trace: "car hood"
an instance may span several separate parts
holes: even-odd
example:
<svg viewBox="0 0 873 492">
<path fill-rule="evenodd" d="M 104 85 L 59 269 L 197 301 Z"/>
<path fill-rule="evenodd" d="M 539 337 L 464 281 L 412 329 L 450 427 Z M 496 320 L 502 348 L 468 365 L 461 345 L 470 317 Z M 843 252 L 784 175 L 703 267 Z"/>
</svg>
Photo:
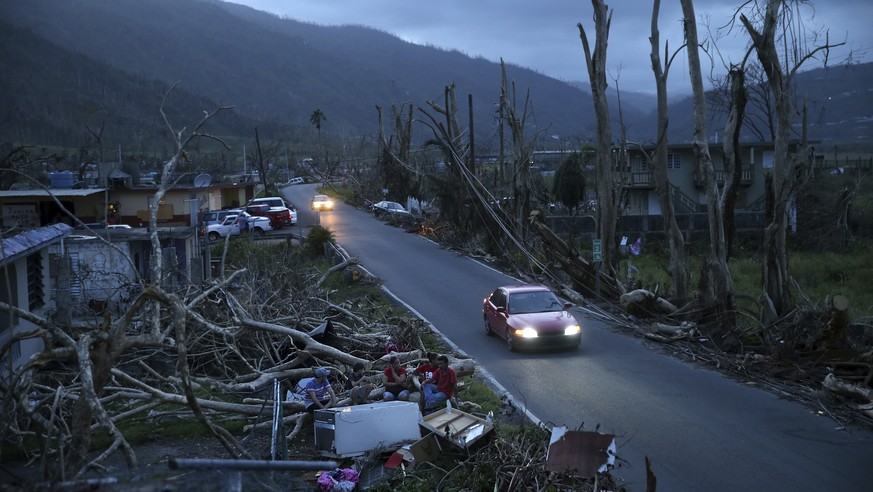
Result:
<svg viewBox="0 0 873 492">
<path fill-rule="evenodd" d="M 558 331 L 563 332 L 566 327 L 571 324 L 575 325 L 577 322 L 573 316 L 567 311 L 554 311 L 550 312 L 530 313 L 523 314 L 511 315 L 508 321 L 509 324 L 515 328 L 528 327 L 532 327 L 540 331 Z"/>
</svg>

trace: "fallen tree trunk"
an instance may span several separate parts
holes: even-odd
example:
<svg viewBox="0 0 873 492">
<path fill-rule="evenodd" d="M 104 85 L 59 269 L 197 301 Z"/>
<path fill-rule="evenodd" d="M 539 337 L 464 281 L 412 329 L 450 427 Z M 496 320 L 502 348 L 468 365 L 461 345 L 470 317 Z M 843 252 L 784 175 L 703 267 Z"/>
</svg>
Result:
<svg viewBox="0 0 873 492">
<path fill-rule="evenodd" d="M 334 360 L 338 361 L 351 366 L 359 362 L 365 365 L 365 367 L 370 367 L 370 361 L 356 357 L 330 346 L 319 343 L 307 334 L 293 329 L 271 323 L 261 322 L 248 318 L 241 318 L 241 323 L 245 327 L 289 336 L 295 342 L 304 346 L 304 350 L 312 354 L 319 354 L 327 356 Z"/>
<path fill-rule="evenodd" d="M 873 399 L 873 389 L 844 382 L 831 373 L 829 373 L 821 384 L 829 391 L 864 403 L 870 403 Z"/>
<path fill-rule="evenodd" d="M 112 375 L 128 383 L 145 391 L 151 395 L 151 400 L 158 399 L 166 403 L 178 404 L 184 406 L 188 405 L 187 399 L 184 395 L 172 394 L 147 385 L 133 378 L 120 370 L 112 369 Z M 263 411 L 262 405 L 257 405 L 239 404 L 213 400 L 197 399 L 198 404 L 203 408 L 217 411 L 230 412 L 253 416 L 260 416 Z M 305 410 L 303 404 L 298 402 L 284 402 L 284 407 L 296 412 L 300 412 Z"/>
<path fill-rule="evenodd" d="M 694 323 L 688 322 L 684 322 L 679 325 L 669 325 L 655 322 L 650 325 L 651 331 L 645 334 L 646 338 L 659 342 L 668 343 L 679 340 L 691 338 L 698 335 L 697 327 Z"/>
<path fill-rule="evenodd" d="M 677 307 L 665 299 L 650 291 L 643 289 L 638 289 L 621 295 L 619 301 L 625 309 L 634 314 L 641 315 L 663 314 L 668 315 L 674 314 L 678 309 Z"/>
</svg>

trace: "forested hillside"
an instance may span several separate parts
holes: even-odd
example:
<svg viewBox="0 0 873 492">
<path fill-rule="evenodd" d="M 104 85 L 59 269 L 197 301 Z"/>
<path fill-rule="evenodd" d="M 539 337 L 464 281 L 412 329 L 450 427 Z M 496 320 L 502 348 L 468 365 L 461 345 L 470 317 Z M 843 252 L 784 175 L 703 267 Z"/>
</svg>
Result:
<svg viewBox="0 0 873 492">
<path fill-rule="evenodd" d="M 131 75 L 82 55 L 70 53 L 24 30 L 7 26 L 0 27 L 0 43 L 3 47 L 5 64 L 15 69 L 0 70 L 0 106 L 5 117 L 0 120 L 0 134 L 5 141 L 76 148 L 87 143 L 100 144 L 112 149 L 120 145 L 130 152 L 169 152 L 170 141 L 166 136 L 167 129 L 159 110 L 163 98 L 169 89 L 169 85 L 141 76 Z M 165 109 L 170 121 L 181 126 L 196 121 L 203 116 L 203 111 L 215 109 L 216 103 L 180 88 L 172 92 Z M 250 134 L 255 123 L 232 110 L 222 113 L 210 123 L 210 132 L 221 137 Z M 267 134 L 284 131 L 278 124 L 261 128 Z"/>
<path fill-rule="evenodd" d="M 35 0 L 24 3 L 5 3 L 1 10 L 3 18 L 73 52 L 83 53 L 129 74 L 170 84 L 180 80 L 182 88 L 221 104 L 234 105 L 241 114 L 254 119 L 269 119 L 305 126 L 313 109 L 320 108 L 328 118 L 323 131 L 346 137 L 375 133 L 377 123 L 376 104 L 385 108 L 407 102 L 423 106 L 427 100 L 441 101 L 446 84 L 456 83 L 460 107 L 466 113 L 466 95 L 472 93 L 480 143 L 485 144 L 496 135 L 494 108 L 499 99 L 500 65 L 459 53 L 407 43 L 385 33 L 362 27 L 321 27 L 283 19 L 235 5 L 193 0 Z M 530 130 L 565 135 L 589 134 L 593 124 L 590 96 L 567 84 L 518 67 L 509 67 L 509 75 L 516 83 L 516 96 L 521 107 L 530 89 L 533 113 Z"/>
<path fill-rule="evenodd" d="M 212 123 L 216 133 L 250 141 L 257 126 L 262 137 L 296 144 L 312 139 L 311 113 L 319 108 L 326 117 L 321 132 L 329 137 L 370 139 L 377 133 L 376 105 L 386 109 L 408 103 L 427 109 L 428 100 L 444 105 L 444 86 L 455 83 L 460 114 L 467 115 L 467 94 L 472 95 L 477 145 L 482 153 L 497 149 L 497 107 L 500 83 L 500 64 L 458 52 L 407 43 L 390 34 L 362 26 L 325 27 L 282 18 L 246 7 L 214 0 L 33 0 L 0 3 L 0 22 L 9 23 L 0 29 L 0 108 L 13 117 L 0 122 L 0 141 L 74 147 L 87 144 L 91 129 L 104 127 L 103 144 L 157 150 L 167 145 L 157 108 L 169 85 L 179 85 L 169 109 L 187 123 L 220 104 L 236 108 Z M 873 75 L 873 63 L 801 73 L 798 77 L 799 93 L 809 98 L 811 137 L 826 146 L 850 147 L 870 143 L 873 96 L 867 82 Z M 543 146 L 591 141 L 595 126 L 590 95 L 583 84 L 569 84 L 511 64 L 508 69 L 519 111 L 529 102 L 528 138 L 538 134 Z M 650 142 L 654 131 L 653 96 L 627 93 L 622 96 L 623 115 L 631 141 Z M 691 134 L 690 98 L 673 95 L 670 101 L 670 142 L 688 142 Z M 717 105 L 710 106 L 710 131 L 714 141 L 721 132 L 723 118 Z M 432 136 L 424 125 L 415 125 L 413 139 L 419 143 Z M 746 139 L 768 139 L 766 132 L 747 130 Z M 750 120 L 762 118 L 750 104 Z M 614 125 L 618 126 L 617 104 L 613 101 Z"/>
</svg>

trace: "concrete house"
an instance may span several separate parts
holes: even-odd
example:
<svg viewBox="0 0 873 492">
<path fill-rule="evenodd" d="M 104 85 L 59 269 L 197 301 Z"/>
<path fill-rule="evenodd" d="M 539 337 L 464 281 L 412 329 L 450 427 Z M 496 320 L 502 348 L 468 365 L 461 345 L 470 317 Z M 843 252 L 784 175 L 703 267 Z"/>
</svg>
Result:
<svg viewBox="0 0 873 492">
<path fill-rule="evenodd" d="M 668 145 L 668 177 L 673 191 L 674 205 L 677 213 L 695 213 L 706 212 L 705 184 L 702 174 L 697 171 L 695 158 L 692 145 L 688 144 Z M 629 148 L 626 168 L 624 170 L 624 186 L 628 196 L 626 211 L 627 215 L 661 215 L 661 208 L 654 186 L 652 171 L 645 153 L 651 153 L 655 148 Z M 742 160 L 741 177 L 738 190 L 737 209 L 748 209 L 757 210 L 763 202 L 764 190 L 764 173 L 773 166 L 773 155 L 772 144 L 762 143 L 740 144 L 740 151 Z M 710 152 L 718 184 L 723 185 L 725 176 L 722 147 L 719 145 L 711 145 Z"/>
<path fill-rule="evenodd" d="M 47 189 L 32 189 L 0 190 L 0 227 L 37 227 L 59 222 L 75 225 L 63 210 L 67 210 L 84 223 L 97 225 L 114 224 L 125 224 L 134 227 L 143 227 L 148 224 L 150 208 L 158 206 L 158 226 L 190 226 L 197 222 L 200 213 L 204 211 L 241 206 L 254 196 L 255 183 L 210 183 L 199 186 L 178 183 L 168 190 L 160 203 L 154 204 L 154 198 L 158 188 L 155 184 L 133 184 L 129 176 L 113 168 L 105 181 L 106 187 L 74 188 L 75 178 L 70 172 L 53 173 L 52 178 L 53 187 Z"/>
<path fill-rule="evenodd" d="M 105 229 L 72 235 L 65 242 L 65 254 L 70 263 L 70 287 L 69 292 L 74 318 L 91 316 L 102 313 L 105 308 L 120 313 L 139 292 L 143 282 L 159 281 L 165 288 L 172 290 L 198 283 L 202 280 L 203 261 L 195 227 L 158 227 L 163 263 L 163 274 L 161 279 L 153 279 L 152 264 L 153 258 L 149 232 L 147 228 L 115 229 Z"/>
<path fill-rule="evenodd" d="M 56 283 L 61 269 L 57 268 L 58 252 L 63 250 L 63 241 L 72 233 L 72 228 L 65 224 L 55 224 L 32 229 L 27 229 L 0 240 L 0 301 L 23 310 L 45 317 L 53 317 L 59 308 L 58 293 L 63 288 Z M 0 347 L 8 347 L 0 356 L 0 377 L 4 377 L 22 365 L 33 355 L 42 350 L 42 339 L 38 337 L 22 339 L 7 345 L 15 336 L 36 329 L 35 324 L 0 307 Z"/>
<path fill-rule="evenodd" d="M 213 184 L 201 187 L 177 185 L 167 191 L 162 201 L 158 205 L 158 225 L 192 225 L 196 223 L 201 212 L 239 206 L 255 195 L 253 185 Z M 150 208 L 155 206 L 154 199 L 157 186 L 135 186 L 109 189 L 109 212 L 110 222 L 140 227 L 148 225 Z"/>
<path fill-rule="evenodd" d="M 107 190 L 103 188 L 89 188 L 83 189 L 59 188 L 57 189 L 0 190 L 0 227 L 6 228 L 17 227 L 39 227 L 60 222 L 72 224 L 71 220 L 64 214 L 52 195 L 62 204 L 64 208 L 87 224 L 102 221 L 105 215 L 105 205 L 108 200 Z"/>
</svg>

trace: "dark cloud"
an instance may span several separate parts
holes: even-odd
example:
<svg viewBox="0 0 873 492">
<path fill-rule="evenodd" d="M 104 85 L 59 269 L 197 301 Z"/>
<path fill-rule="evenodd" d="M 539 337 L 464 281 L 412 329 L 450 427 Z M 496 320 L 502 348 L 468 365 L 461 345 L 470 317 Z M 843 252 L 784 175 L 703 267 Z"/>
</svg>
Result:
<svg viewBox="0 0 873 492">
<path fill-rule="evenodd" d="M 403 0 L 233 0 L 238 3 L 299 20 L 330 25 L 355 24 L 374 27 L 412 42 L 459 50 L 471 56 L 480 56 L 493 61 L 504 60 L 565 81 L 588 80 L 577 24 L 581 22 L 593 40 L 592 4 L 582 0 L 444 0 L 440 2 L 418 2 Z M 649 57 L 649 37 L 652 7 L 651 0 L 614 0 L 607 3 L 614 11 L 609 41 L 608 64 L 612 77 L 618 77 L 622 89 L 653 92 Z M 873 35 L 868 25 L 873 13 L 873 1 L 867 0 L 819 1 L 817 6 L 800 11 L 807 21 L 808 32 L 815 31 L 814 26 L 828 26 L 831 42 L 847 41 L 846 47 L 831 51 L 831 63 L 842 61 L 851 50 L 855 50 L 855 61 L 869 61 L 868 49 L 873 48 Z M 725 63 L 740 60 L 748 39 L 742 31 L 727 36 L 721 29 L 728 25 L 739 1 L 729 6 L 722 0 L 697 0 L 695 4 L 701 39 L 711 33 L 719 35 L 713 70 L 720 74 Z M 677 1 L 662 1 L 659 27 L 662 43 L 668 40 L 672 49 L 682 45 L 681 7 Z M 674 90 L 687 91 L 687 68 L 681 55 L 672 69 L 670 87 Z"/>
</svg>

